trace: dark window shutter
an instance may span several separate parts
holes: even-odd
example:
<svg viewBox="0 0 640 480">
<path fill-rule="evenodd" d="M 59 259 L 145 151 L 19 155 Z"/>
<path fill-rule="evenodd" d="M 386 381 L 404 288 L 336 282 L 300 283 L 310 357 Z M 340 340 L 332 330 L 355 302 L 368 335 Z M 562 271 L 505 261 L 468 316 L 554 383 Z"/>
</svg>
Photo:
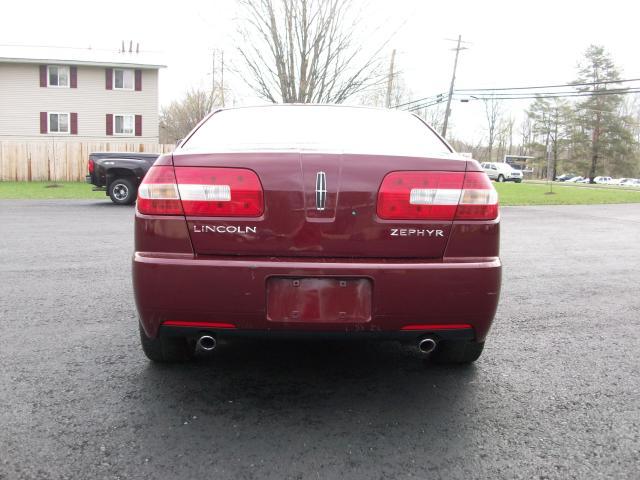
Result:
<svg viewBox="0 0 640 480">
<path fill-rule="evenodd" d="M 106 135 L 111 136 L 109 135 L 113 135 L 113 114 L 106 114 Z"/>
<path fill-rule="evenodd" d="M 48 132 L 48 125 L 47 112 L 40 112 L 40 133 L 43 134 L 47 134 Z"/>
<path fill-rule="evenodd" d="M 142 89 L 142 70 L 140 69 L 136 69 L 135 72 L 135 91 L 141 91 Z"/>
<path fill-rule="evenodd" d="M 135 136 L 142 136 L 142 115 L 135 115 Z"/>
<path fill-rule="evenodd" d="M 39 73 L 40 87 L 47 87 L 47 66 L 45 65 L 40 65 L 39 68 Z"/>
<path fill-rule="evenodd" d="M 76 112 L 72 112 L 71 114 L 70 112 L 70 132 L 73 136 L 78 134 L 78 115 Z"/>
<path fill-rule="evenodd" d="M 113 69 L 109 68 L 108 67 L 105 71 L 106 89 L 108 90 L 112 90 L 113 88 Z"/>
<path fill-rule="evenodd" d="M 71 66 L 70 69 L 70 88 L 77 88 L 77 67 L 75 66 Z"/>
</svg>

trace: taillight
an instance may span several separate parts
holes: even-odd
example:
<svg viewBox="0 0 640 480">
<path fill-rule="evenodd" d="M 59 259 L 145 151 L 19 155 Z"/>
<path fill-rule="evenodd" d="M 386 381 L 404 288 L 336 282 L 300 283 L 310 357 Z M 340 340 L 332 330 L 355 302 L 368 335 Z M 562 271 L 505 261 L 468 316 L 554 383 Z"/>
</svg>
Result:
<svg viewBox="0 0 640 480">
<path fill-rule="evenodd" d="M 93 159 L 89 159 L 88 162 L 88 172 L 91 174 L 93 174 L 95 169 L 95 163 Z"/>
<path fill-rule="evenodd" d="M 438 219 L 449 220 L 453 219 L 457 207 L 464 178 L 464 172 L 438 172 L 400 171 L 390 173 L 384 178 L 378 194 L 377 213 L 380 218 L 387 219 Z"/>
<path fill-rule="evenodd" d="M 178 215 L 232 217 L 256 217 L 262 215 L 264 207 L 262 186 L 256 174 L 250 170 L 238 168 L 188 167 L 155 166 L 149 170 L 138 190 L 138 209 L 140 213 L 155 215 Z"/>
<path fill-rule="evenodd" d="M 457 220 L 491 220 L 497 218 L 498 214 L 498 195 L 487 175 L 483 172 L 467 172 L 465 176 L 464 184 L 455 218 Z"/>
<path fill-rule="evenodd" d="M 183 211 L 178 192 L 178 189 L 173 166 L 154 166 L 148 171 L 139 187 L 137 205 L 138 211 L 143 214 L 156 215 L 182 215 Z"/>
<path fill-rule="evenodd" d="M 484 220 L 497 218 L 498 211 L 497 194 L 486 174 L 482 172 L 443 172 L 402 171 L 389 173 L 384 179 L 378 193 L 377 212 L 378 216 L 383 219 L 425 220 Z"/>
<path fill-rule="evenodd" d="M 202 216 L 237 217 L 256 217 L 262 215 L 264 207 L 262 186 L 256 174 L 252 170 L 237 168 L 196 167 L 175 167 L 179 191 L 183 206 L 185 215 Z"/>
</svg>

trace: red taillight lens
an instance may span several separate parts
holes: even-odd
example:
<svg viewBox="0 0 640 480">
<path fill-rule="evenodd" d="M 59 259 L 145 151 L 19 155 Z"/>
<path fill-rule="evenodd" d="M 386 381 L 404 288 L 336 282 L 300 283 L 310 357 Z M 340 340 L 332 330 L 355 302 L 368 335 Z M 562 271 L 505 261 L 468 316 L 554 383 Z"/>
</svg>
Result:
<svg viewBox="0 0 640 480">
<path fill-rule="evenodd" d="M 183 211 L 178 192 L 178 187 L 172 166 L 154 166 L 148 171 L 139 187 L 137 205 L 138 211 L 143 214 L 156 215 L 182 215 Z"/>
<path fill-rule="evenodd" d="M 452 220 L 455 215 L 464 179 L 464 172 L 428 172 L 407 171 L 390 173 L 384 178 L 378 194 L 377 212 L 379 217 L 385 219 L 431 219 Z"/>
<path fill-rule="evenodd" d="M 94 160 L 90 159 L 88 162 L 88 170 L 90 174 L 93 174 L 95 169 L 95 164 Z"/>
<path fill-rule="evenodd" d="M 416 220 L 422 219 L 435 220 L 452 220 L 456 219 L 471 220 L 493 219 L 497 217 L 498 209 L 496 192 L 487 176 L 482 172 L 427 172 L 406 171 L 389 173 L 384 179 L 378 193 L 377 214 L 381 219 Z"/>
<path fill-rule="evenodd" d="M 236 168 L 197 167 L 175 167 L 179 191 L 183 206 L 185 215 L 202 216 L 237 217 L 256 217 L 262 215 L 264 210 L 263 191 L 262 186 L 257 175 L 252 170 Z"/>
<path fill-rule="evenodd" d="M 497 218 L 498 214 L 498 196 L 490 180 L 486 174 L 482 172 L 466 172 L 463 189 L 460 200 L 455 219 L 458 220 L 491 220 Z"/>
<path fill-rule="evenodd" d="M 256 217 L 262 215 L 264 207 L 262 186 L 256 174 L 251 170 L 236 168 L 188 167 L 155 166 L 149 170 L 138 190 L 138 209 L 140 213 L 154 215 L 171 215 L 237 217 Z"/>
</svg>

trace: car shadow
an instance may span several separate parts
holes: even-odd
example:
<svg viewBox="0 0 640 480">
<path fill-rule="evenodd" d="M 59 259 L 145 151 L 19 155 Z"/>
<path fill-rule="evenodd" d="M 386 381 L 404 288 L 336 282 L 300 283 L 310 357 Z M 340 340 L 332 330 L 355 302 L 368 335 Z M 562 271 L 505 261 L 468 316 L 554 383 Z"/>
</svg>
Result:
<svg viewBox="0 0 640 480">
<path fill-rule="evenodd" d="M 481 367 L 443 367 L 424 362 L 417 350 L 390 342 L 332 341 L 281 341 L 235 340 L 219 346 L 215 353 L 191 363 L 176 365 L 149 364 L 130 377 L 136 405 L 123 413 L 135 430 L 135 447 L 168 470 L 188 460 L 193 476 L 206 476 L 221 465 L 234 475 L 225 478 L 308 478 L 315 471 L 313 478 L 397 478 L 395 474 L 388 477 L 381 476 L 382 470 L 407 472 L 454 467 L 462 471 L 472 472 L 474 457 L 468 455 L 468 445 L 482 436 L 482 383 L 478 378 Z M 260 465 L 259 474 L 251 469 Z"/>
<path fill-rule="evenodd" d="M 88 202 L 87 205 L 91 207 L 110 207 L 120 209 L 131 209 L 135 208 L 135 204 L 129 205 L 118 205 L 114 203 L 107 198 L 107 199 L 103 200 Z"/>
<path fill-rule="evenodd" d="M 412 346 L 403 346 L 395 342 L 341 341 L 311 341 L 235 339 L 226 343 L 221 342 L 213 354 L 198 357 L 195 362 L 175 365 L 150 364 L 139 373 L 146 393 L 168 405 L 187 404 L 194 410 L 209 411 L 211 406 L 237 402 L 245 406 L 255 406 L 261 411 L 320 412 L 335 409 L 351 409 L 363 413 L 380 408 L 393 408 L 399 413 L 450 410 L 459 401 L 469 401 L 464 397 L 471 391 L 477 375 L 476 366 L 439 366 L 428 361 Z M 243 415 L 250 415 L 252 410 L 246 408 Z"/>
</svg>

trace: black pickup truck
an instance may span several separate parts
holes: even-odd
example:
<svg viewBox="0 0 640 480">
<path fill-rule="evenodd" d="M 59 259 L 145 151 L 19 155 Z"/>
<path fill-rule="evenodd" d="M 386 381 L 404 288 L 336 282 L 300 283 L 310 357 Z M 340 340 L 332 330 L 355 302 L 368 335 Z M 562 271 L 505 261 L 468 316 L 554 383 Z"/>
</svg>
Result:
<svg viewBox="0 0 640 480">
<path fill-rule="evenodd" d="M 105 191 L 114 203 L 124 205 L 131 204 L 136 200 L 138 187 L 144 176 L 160 154 L 125 152 L 105 152 L 103 153 L 90 153 L 88 164 L 88 174 L 86 178 L 86 182 L 94 185 L 93 191 Z"/>
</svg>

